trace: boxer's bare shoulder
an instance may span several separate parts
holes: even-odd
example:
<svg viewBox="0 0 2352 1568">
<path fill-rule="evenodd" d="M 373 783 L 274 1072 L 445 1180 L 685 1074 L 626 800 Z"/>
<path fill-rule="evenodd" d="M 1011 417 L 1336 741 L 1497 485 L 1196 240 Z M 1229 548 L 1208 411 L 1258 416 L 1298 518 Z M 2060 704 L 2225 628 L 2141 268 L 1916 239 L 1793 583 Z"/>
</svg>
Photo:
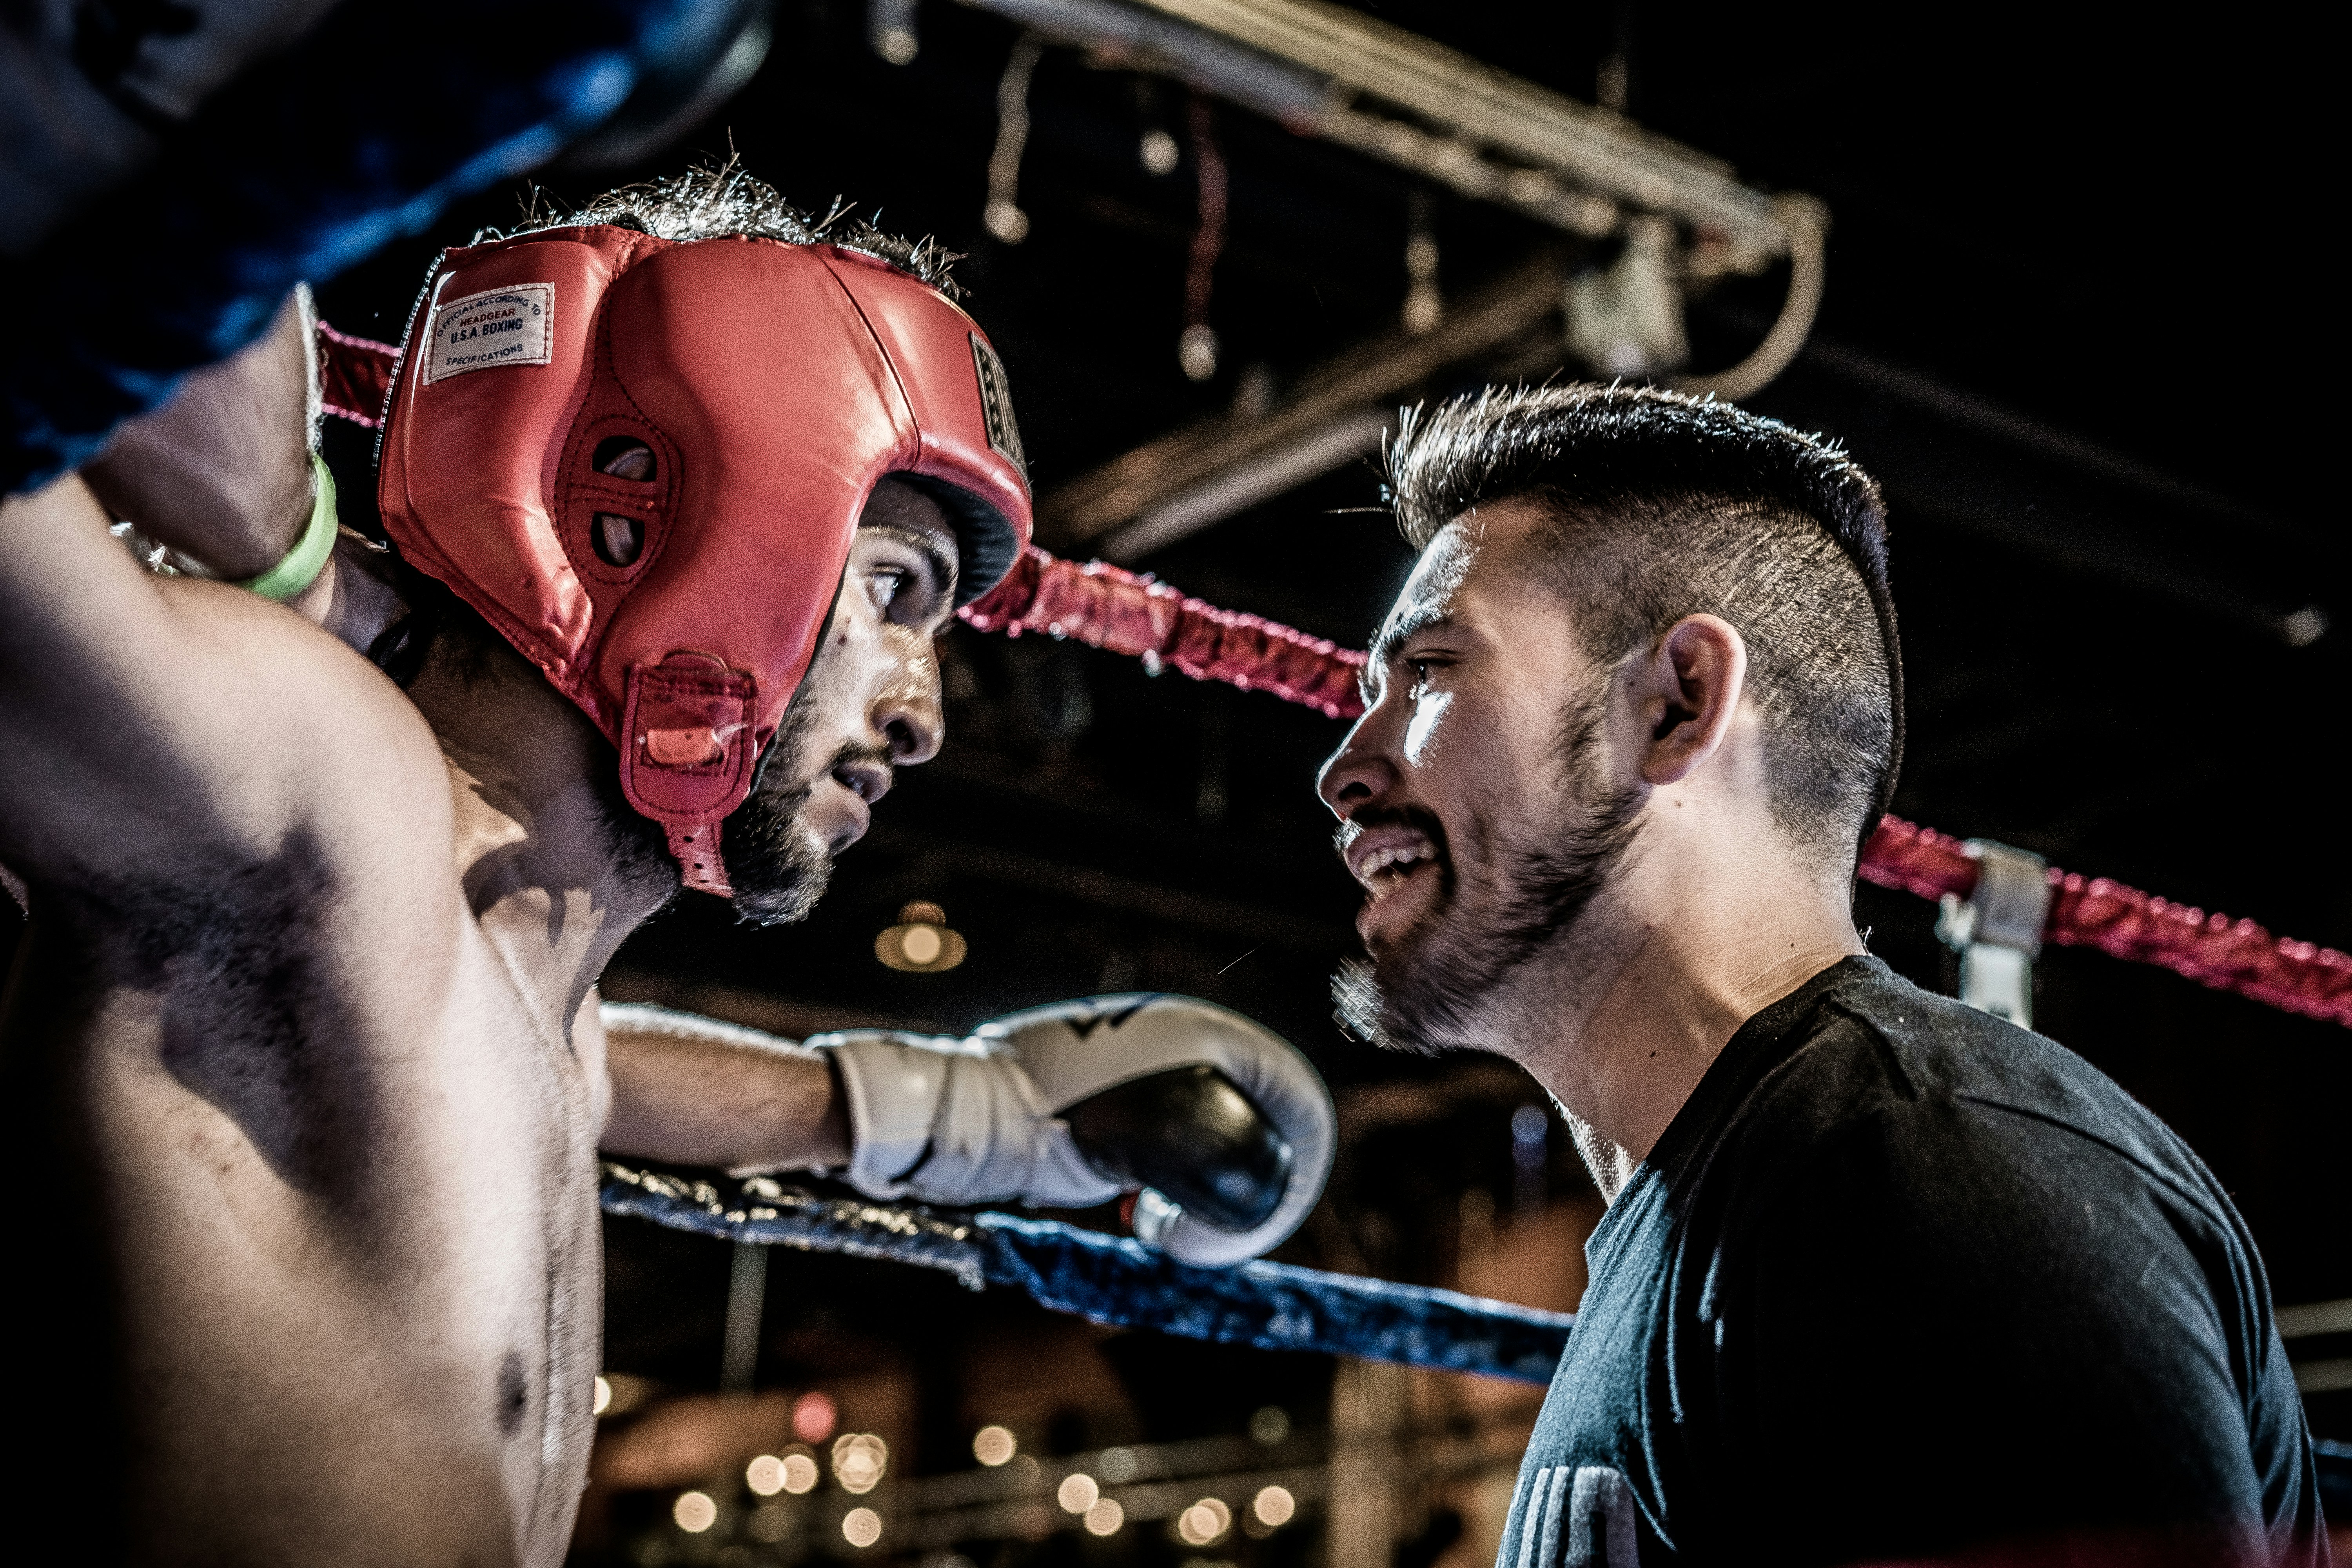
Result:
<svg viewBox="0 0 2352 1568">
<path fill-rule="evenodd" d="M 467 875 L 519 828 L 493 797 L 507 784 L 452 759 L 415 704 L 359 657 L 291 614 L 224 585 L 147 575 L 107 536 L 105 514 L 72 478 L 0 510 L 0 858 L 32 884 L 34 912 L 5 1026 L 15 1110 L 106 1217 L 85 1294 L 123 1375 L 113 1441 L 144 1503 L 131 1529 L 171 1531 L 170 1556 L 218 1561 L 499 1563 L 560 1556 L 590 1432 L 585 1402 L 596 1326 L 593 1120 L 558 1009 L 531 992 L 481 927 Z M 583 1407 L 550 1409 L 550 1383 Z"/>
</svg>

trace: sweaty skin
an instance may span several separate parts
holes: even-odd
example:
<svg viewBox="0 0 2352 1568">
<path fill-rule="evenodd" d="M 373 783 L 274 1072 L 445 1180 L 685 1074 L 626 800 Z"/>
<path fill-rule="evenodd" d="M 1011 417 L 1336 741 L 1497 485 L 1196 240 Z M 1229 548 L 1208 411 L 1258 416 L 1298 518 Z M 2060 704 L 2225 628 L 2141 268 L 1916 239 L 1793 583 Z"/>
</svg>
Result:
<svg viewBox="0 0 2352 1568">
<path fill-rule="evenodd" d="M 10 1307 L 61 1370 L 30 1402 L 60 1454 L 55 1479 L 111 1538 L 91 1559 L 238 1563 L 555 1563 L 562 1558 L 585 1469 L 600 1331 L 594 1152 L 608 1090 L 593 982 L 626 934 L 677 891 L 676 869 L 608 819 L 592 777 L 614 764 L 587 719 L 505 645 L 437 650 L 405 693 L 354 653 L 401 610 L 351 539 L 306 606 L 335 631 L 220 583 L 149 574 L 113 539 L 89 486 L 73 475 L 0 510 L 0 858 L 28 884 L 31 918 L 0 1025 L 18 1153 L 66 1198 L 27 1212 L 32 1242 L 60 1264 L 22 1285 Z M 808 792 L 792 829 L 826 858 L 855 841 L 896 765 L 926 760 L 940 741 L 934 637 L 953 605 L 954 534 L 928 498 L 886 479 L 856 534 L 840 605 L 801 700 L 805 742 L 769 769 L 761 793 Z M 833 1158 L 843 1138 L 821 1063 L 687 1033 L 671 1065 L 712 1070 L 668 1096 L 658 1143 L 724 1119 L 696 1088 L 770 1097 L 757 1158 L 772 1164 Z M 159 512 L 140 526 L 201 559 L 207 540 Z M 114 473 L 116 494 L 169 491 L 163 480 Z M 200 466 L 201 441 L 158 445 Z"/>
<path fill-rule="evenodd" d="M 1850 918 L 1843 868 L 1818 866 L 1792 843 L 1769 812 L 1759 718 L 1745 693 L 1746 647 L 1738 630 L 1714 616 L 1692 615 L 1608 668 L 1587 658 L 1563 601 L 1514 557 L 1538 515 L 1528 502 L 1506 501 L 1454 520 L 1429 545 L 1376 640 L 1366 673 L 1368 709 L 1322 773 L 1320 795 L 1341 821 L 1340 854 L 1368 893 L 1357 921 L 1382 991 L 1403 995 L 1480 952 L 1516 920 L 1511 873 L 1579 827 L 1576 791 L 1625 802 L 1633 816 L 1630 846 L 1582 913 L 1478 995 L 1425 1047 L 1488 1049 L 1523 1064 L 1562 1107 L 1605 1195 L 1613 1196 L 1744 1020 L 1841 957 L 1864 951 Z M 1599 693 L 1591 724 L 1563 731 L 1563 701 L 1581 689 Z"/>
</svg>

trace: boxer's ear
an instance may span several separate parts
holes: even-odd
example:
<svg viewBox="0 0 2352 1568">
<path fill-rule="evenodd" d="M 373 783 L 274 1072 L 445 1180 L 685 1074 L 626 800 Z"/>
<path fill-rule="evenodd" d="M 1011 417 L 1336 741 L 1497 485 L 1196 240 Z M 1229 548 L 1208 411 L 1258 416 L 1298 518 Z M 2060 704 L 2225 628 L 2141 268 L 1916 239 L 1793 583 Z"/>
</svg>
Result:
<svg viewBox="0 0 2352 1568">
<path fill-rule="evenodd" d="M 1670 785 L 1686 779 L 1719 749 L 1743 693 L 1748 655 L 1738 630 L 1715 616 L 1698 613 L 1677 622 L 1630 671 L 1630 696 L 1647 737 L 1640 774 L 1652 786 Z"/>
</svg>

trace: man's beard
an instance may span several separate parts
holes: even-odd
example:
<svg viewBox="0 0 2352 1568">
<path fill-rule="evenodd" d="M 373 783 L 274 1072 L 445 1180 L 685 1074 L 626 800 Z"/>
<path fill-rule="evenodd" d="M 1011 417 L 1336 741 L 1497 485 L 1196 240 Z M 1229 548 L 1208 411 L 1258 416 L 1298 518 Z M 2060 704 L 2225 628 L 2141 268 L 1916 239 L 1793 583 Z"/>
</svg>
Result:
<svg viewBox="0 0 2352 1568">
<path fill-rule="evenodd" d="M 887 770 L 894 760 L 887 748 L 845 744 L 819 768 L 810 768 L 805 756 L 814 715 L 797 698 L 783 720 L 764 766 L 760 785 L 723 824 L 719 847 L 733 890 L 731 903 L 740 920 L 770 926 L 805 919 L 827 889 L 834 866 L 834 851 L 802 821 L 816 781 L 856 763 L 878 763 Z M 767 784 L 769 779 L 800 782 Z"/>
<path fill-rule="evenodd" d="M 1608 787 L 1600 746 L 1607 685 L 1569 701 L 1561 715 L 1558 750 L 1563 780 L 1555 819 L 1528 833 L 1491 827 L 1485 848 L 1497 878 L 1486 910 L 1464 911 L 1454 858 L 1443 826 L 1433 815 L 1414 805 L 1359 813 L 1350 820 L 1365 828 L 1398 824 L 1423 832 L 1438 853 L 1439 889 L 1432 910 L 1368 959 L 1344 960 L 1332 979 L 1336 1015 L 1342 1026 L 1380 1047 L 1432 1055 L 1457 1048 L 1496 1048 L 1504 1043 L 1475 1038 L 1480 1021 L 1519 969 L 1574 942 L 1577 925 L 1615 877 L 1633 846 L 1642 798 L 1639 789 Z"/>
<path fill-rule="evenodd" d="M 719 849 L 732 891 L 730 904 L 740 920 L 760 924 L 791 923 L 806 918 L 826 889 L 833 868 L 833 852 L 801 821 L 817 779 L 853 763 L 891 761 L 882 750 L 845 745 L 820 770 L 811 771 L 804 758 L 815 712 L 796 698 L 771 742 L 752 793 L 720 826 Z M 598 783 L 611 837 L 631 861 L 646 861 L 676 885 L 677 874 L 662 826 L 631 809 L 619 790 L 616 767 Z"/>
</svg>

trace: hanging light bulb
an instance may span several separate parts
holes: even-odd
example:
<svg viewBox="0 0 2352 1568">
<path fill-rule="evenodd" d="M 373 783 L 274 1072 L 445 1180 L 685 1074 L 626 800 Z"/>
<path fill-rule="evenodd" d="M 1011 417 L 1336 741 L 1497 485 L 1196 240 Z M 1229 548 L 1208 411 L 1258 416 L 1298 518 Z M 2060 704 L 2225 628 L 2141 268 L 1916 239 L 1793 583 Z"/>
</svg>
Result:
<svg viewBox="0 0 2352 1568">
<path fill-rule="evenodd" d="M 1402 315 L 1402 325 L 1412 335 L 1423 336 L 1434 330 L 1443 318 L 1443 305 L 1437 281 L 1440 251 L 1430 224 L 1430 200 L 1425 191 L 1414 190 L 1409 203 L 1408 233 L 1403 257 L 1409 283 Z"/>
<path fill-rule="evenodd" d="M 1196 92 L 1192 99 L 1189 118 L 1196 167 L 1198 214 L 1196 228 L 1189 249 L 1185 289 L 1186 325 L 1179 338 L 1178 359 L 1183 373 L 1193 382 L 1206 382 L 1217 374 L 1220 343 L 1208 321 L 1215 268 L 1224 245 L 1228 195 L 1225 165 L 1216 141 L 1208 99 Z"/>
<path fill-rule="evenodd" d="M 908 66 L 919 53 L 916 0 L 869 0 L 867 14 L 867 33 L 869 43 L 878 56 L 894 66 Z"/>
<path fill-rule="evenodd" d="M 934 973 L 952 969 L 962 963 L 968 951 L 964 937 L 946 925 L 946 915 L 938 905 L 920 901 L 907 904 L 898 913 L 897 923 L 882 931 L 875 941 L 876 956 L 887 967 L 906 972 Z"/>
<path fill-rule="evenodd" d="M 1031 80 L 1045 47 L 1036 34 L 1024 34 L 1014 44 L 998 87 L 998 132 L 988 166 L 988 198 L 983 210 L 983 225 L 992 236 L 1005 245 L 1018 245 L 1029 233 L 1030 219 L 1017 202 L 1019 169 L 1030 127 L 1028 99 Z"/>
<path fill-rule="evenodd" d="M 1179 363 L 1188 378 L 1196 382 L 1209 381 L 1216 374 L 1219 360 L 1219 344 L 1214 330 L 1204 322 L 1194 322 L 1184 329 L 1179 339 Z"/>
</svg>

